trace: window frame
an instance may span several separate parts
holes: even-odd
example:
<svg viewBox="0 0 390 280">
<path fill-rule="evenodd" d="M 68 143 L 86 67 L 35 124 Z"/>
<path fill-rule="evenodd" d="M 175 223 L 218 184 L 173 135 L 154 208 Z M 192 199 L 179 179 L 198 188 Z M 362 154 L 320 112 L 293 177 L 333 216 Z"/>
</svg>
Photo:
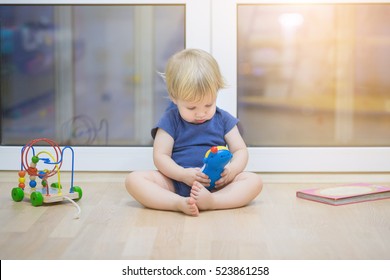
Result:
<svg viewBox="0 0 390 280">
<path fill-rule="evenodd" d="M 264 172 L 348 172 L 352 173 L 359 172 L 390 172 L 390 141 L 389 146 L 383 147 L 248 147 L 250 156 L 247 171 Z M 272 1 L 246 0 L 214 0 L 212 3 L 212 53 L 219 63 L 221 67 L 222 73 L 228 81 L 230 86 L 223 95 L 223 100 L 218 104 L 237 114 L 237 43 L 233 44 L 228 42 L 237 42 L 237 10 L 238 5 L 249 4 L 287 4 L 298 3 L 302 4 L 319 3 L 330 4 L 335 3 L 367 3 L 367 1 L 294 1 L 282 1 L 276 0 Z M 370 3 L 390 3 L 390 1 L 370 1 Z M 236 32 L 229 32 L 234 29 Z"/>
<path fill-rule="evenodd" d="M 189 0 L 163 1 L 159 0 L 149 1 L 131 0 L 123 1 L 85 1 L 77 1 L 77 4 L 185 4 L 186 15 L 185 38 L 186 48 L 201 48 L 211 53 L 219 63 L 222 73 L 228 82 L 229 87 L 221 91 L 218 98 L 218 105 L 237 117 L 237 4 L 290 4 L 298 1 L 218 0 Z M 249 147 L 249 160 L 246 170 L 257 172 L 364 172 L 390 172 L 390 146 L 384 147 Z M 75 171 L 125 171 L 155 169 L 152 157 L 152 147 L 97 147 L 75 146 Z M 0 170 L 20 170 L 20 160 L 21 146 L 0 146 Z M 27 1 L 1 1 L 1 4 L 32 4 Z M 326 1 L 326 3 L 367 3 L 367 1 Z M 34 1 L 34 4 L 60 4 L 54 1 Z M 325 3 L 325 1 L 299 1 L 301 3 Z M 64 162 L 63 169 L 70 170 L 71 165 Z M 62 4 L 71 4 L 75 2 L 67 0 L 60 3 Z M 375 1 L 372 3 L 390 3 L 390 1 Z"/>
</svg>

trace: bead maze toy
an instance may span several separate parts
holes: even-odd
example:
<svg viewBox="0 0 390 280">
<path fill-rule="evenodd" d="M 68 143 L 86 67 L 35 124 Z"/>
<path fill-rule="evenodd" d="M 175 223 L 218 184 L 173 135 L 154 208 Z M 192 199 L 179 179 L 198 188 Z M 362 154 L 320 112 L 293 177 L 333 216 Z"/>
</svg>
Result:
<svg viewBox="0 0 390 280">
<path fill-rule="evenodd" d="M 206 188 L 210 191 L 215 188 L 215 182 L 221 178 L 221 174 L 226 166 L 230 161 L 232 157 L 232 153 L 228 149 L 227 147 L 223 146 L 213 146 L 207 151 L 203 160 L 204 164 L 202 168 L 202 172 L 209 176 L 211 181 L 210 186 Z"/>
<path fill-rule="evenodd" d="M 82 191 L 80 187 L 73 185 L 74 169 L 74 151 L 70 146 L 66 146 L 61 150 L 57 143 L 47 138 L 40 138 L 31 141 L 24 146 L 21 150 L 21 168 L 18 173 L 19 177 L 19 182 L 18 187 L 13 188 L 11 193 L 12 199 L 16 202 L 22 201 L 25 197 L 29 198 L 32 205 L 37 207 L 43 205 L 43 203 L 50 203 L 59 202 L 64 200 L 68 200 L 74 204 L 78 208 L 80 214 L 80 209 L 74 201 L 82 198 Z M 60 171 L 63 161 L 64 150 L 71 150 L 72 164 L 70 188 L 68 193 L 64 192 L 60 179 Z M 34 149 L 34 145 L 41 142 L 48 144 L 52 148 L 53 152 L 51 154 L 49 151 L 43 150 L 39 152 L 36 152 L 36 146 Z M 48 178 L 57 175 L 57 181 L 49 185 Z M 38 169 L 38 163 L 44 164 L 47 169 Z M 26 175 L 29 175 L 29 188 L 26 187 Z M 41 186 L 38 186 L 37 181 L 38 177 L 41 181 Z M 46 148 L 46 145 L 39 148 L 42 149 Z M 29 164 L 29 159 L 31 160 Z"/>
</svg>

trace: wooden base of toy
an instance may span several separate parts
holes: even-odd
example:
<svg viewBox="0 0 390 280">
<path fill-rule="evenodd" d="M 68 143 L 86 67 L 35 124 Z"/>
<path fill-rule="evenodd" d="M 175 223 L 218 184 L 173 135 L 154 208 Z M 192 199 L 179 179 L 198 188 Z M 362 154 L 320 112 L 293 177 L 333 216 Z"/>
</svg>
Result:
<svg viewBox="0 0 390 280">
<path fill-rule="evenodd" d="M 67 193 L 63 191 L 60 193 L 58 193 L 58 189 L 49 187 L 49 194 L 47 194 L 47 190 L 45 189 L 33 190 L 24 190 L 24 194 L 26 198 L 31 199 L 31 194 L 34 192 L 40 192 L 42 195 L 43 199 L 43 203 L 49 203 L 60 202 L 64 200 L 65 200 L 64 196 L 74 200 L 78 200 L 80 198 L 78 192 L 68 193 Z"/>
<path fill-rule="evenodd" d="M 80 187 L 74 185 L 73 192 L 63 192 L 61 188 L 56 187 L 42 188 L 32 188 L 22 189 L 18 187 L 12 189 L 11 195 L 14 201 L 18 202 L 26 198 L 30 199 L 32 206 L 40 206 L 45 203 L 49 203 L 60 202 L 64 200 L 68 200 L 72 201 L 81 199 L 82 195 L 82 191 Z"/>
</svg>

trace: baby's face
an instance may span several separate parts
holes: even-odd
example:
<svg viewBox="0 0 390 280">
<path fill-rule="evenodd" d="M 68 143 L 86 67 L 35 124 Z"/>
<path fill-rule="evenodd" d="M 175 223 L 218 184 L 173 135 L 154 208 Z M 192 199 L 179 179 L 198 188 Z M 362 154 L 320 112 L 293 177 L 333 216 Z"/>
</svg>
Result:
<svg viewBox="0 0 390 280">
<path fill-rule="evenodd" d="M 207 98 L 198 102 L 191 102 L 180 100 L 174 101 L 178 108 L 180 114 L 182 118 L 186 121 L 190 123 L 199 124 L 203 123 L 211 119 L 214 115 L 216 111 L 216 99 L 214 98 L 209 99 Z"/>
</svg>

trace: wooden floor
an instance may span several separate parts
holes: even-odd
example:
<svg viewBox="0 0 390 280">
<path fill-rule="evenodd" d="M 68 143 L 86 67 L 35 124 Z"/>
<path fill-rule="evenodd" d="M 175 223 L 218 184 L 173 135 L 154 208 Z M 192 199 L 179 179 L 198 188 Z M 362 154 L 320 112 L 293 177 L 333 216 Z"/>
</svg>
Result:
<svg viewBox="0 0 390 280">
<path fill-rule="evenodd" d="M 348 182 L 378 182 L 390 186 L 390 174 L 337 175 L 295 174 L 264 174 L 264 190 L 253 203 L 243 208 L 231 210 L 204 212 L 198 217 L 188 217 L 183 214 L 145 209 L 127 194 L 123 184 L 125 173 L 75 173 L 75 183 L 83 189 L 83 197 L 78 203 L 81 209 L 80 219 L 74 219 L 78 208 L 66 201 L 59 203 L 33 207 L 27 199 L 20 202 L 14 202 L 11 197 L 11 189 L 17 186 L 18 173 L 1 171 L 0 176 L 0 259 L 149 259 L 251 259 L 286 260 L 317 259 L 374 259 L 390 260 L 390 199 L 343 206 L 331 206 L 295 198 L 295 193 L 298 189 L 331 185 Z M 63 174 L 62 179 L 65 189 L 67 185 L 66 180 L 70 174 Z"/>
</svg>

